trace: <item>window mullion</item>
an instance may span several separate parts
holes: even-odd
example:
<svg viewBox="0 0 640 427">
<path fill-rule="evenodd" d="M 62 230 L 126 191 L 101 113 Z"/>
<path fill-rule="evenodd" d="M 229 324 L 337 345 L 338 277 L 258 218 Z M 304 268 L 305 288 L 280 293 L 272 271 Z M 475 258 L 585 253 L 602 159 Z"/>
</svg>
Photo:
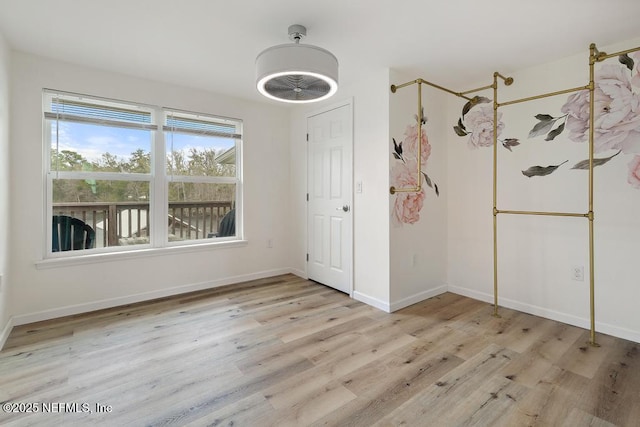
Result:
<svg viewBox="0 0 640 427">
<path fill-rule="evenodd" d="M 45 144 L 44 143 L 43 169 L 45 172 L 43 178 L 44 189 L 45 215 L 43 219 L 43 224 L 44 234 L 46 237 L 43 243 L 43 254 L 46 258 L 51 254 L 52 230 L 52 222 L 51 220 L 53 212 L 52 203 L 53 199 L 52 182 L 53 178 L 51 168 L 51 142 L 50 138 L 52 133 L 51 122 L 45 120 L 44 125 L 44 132 L 43 132 Z"/>
<path fill-rule="evenodd" d="M 168 221 L 168 201 L 166 165 L 166 145 L 165 134 L 162 130 L 162 126 L 158 126 L 158 130 L 153 132 L 153 148 L 151 156 L 152 162 L 152 179 L 151 186 L 152 190 L 151 203 L 152 208 L 151 231 L 151 242 L 153 247 L 166 247 L 168 239 L 168 229 L 167 225 Z M 164 123 L 164 111 L 160 108 L 155 108 L 153 114 L 155 123 Z"/>
</svg>

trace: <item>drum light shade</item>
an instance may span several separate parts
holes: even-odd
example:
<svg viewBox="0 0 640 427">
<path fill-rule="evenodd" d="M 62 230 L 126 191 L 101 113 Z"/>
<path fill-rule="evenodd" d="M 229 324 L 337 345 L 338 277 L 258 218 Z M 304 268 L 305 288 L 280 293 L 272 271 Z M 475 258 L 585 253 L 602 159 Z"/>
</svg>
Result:
<svg viewBox="0 0 640 427">
<path fill-rule="evenodd" d="M 256 57 L 256 82 L 258 91 L 266 97 L 280 101 L 294 103 L 305 103 L 321 101 L 330 97 L 337 92 L 338 84 L 338 62 L 335 56 L 328 51 L 317 46 L 299 44 L 298 42 L 307 31 L 304 27 L 297 25 L 289 27 L 290 36 L 297 42 L 270 47 Z"/>
</svg>

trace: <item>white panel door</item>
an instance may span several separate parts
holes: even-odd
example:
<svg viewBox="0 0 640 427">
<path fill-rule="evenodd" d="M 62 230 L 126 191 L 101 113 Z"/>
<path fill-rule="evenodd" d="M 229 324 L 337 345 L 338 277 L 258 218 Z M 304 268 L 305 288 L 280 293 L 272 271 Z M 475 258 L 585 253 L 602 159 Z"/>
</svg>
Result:
<svg viewBox="0 0 640 427">
<path fill-rule="evenodd" d="M 307 125 L 308 141 L 308 277 L 313 280 L 350 294 L 351 290 L 352 250 L 352 124 L 351 105 L 345 105 L 326 112 L 309 117 Z"/>
</svg>

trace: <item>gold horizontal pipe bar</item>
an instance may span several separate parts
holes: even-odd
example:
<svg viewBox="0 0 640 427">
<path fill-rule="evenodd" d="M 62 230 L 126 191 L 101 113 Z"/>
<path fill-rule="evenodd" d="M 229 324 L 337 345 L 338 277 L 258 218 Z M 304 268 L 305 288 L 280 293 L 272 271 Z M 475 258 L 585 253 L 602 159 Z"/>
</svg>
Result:
<svg viewBox="0 0 640 427">
<path fill-rule="evenodd" d="M 462 98 L 469 100 L 471 100 L 471 98 L 464 96 L 461 92 L 456 92 L 438 85 L 425 80 L 419 77 L 418 79 L 411 81 L 398 85 L 391 85 L 391 92 L 394 93 L 399 89 L 410 85 L 419 83 L 428 85 L 441 90 Z"/>
<path fill-rule="evenodd" d="M 638 51 L 640 50 L 640 46 L 635 48 L 626 50 L 610 54 L 606 54 L 605 52 L 598 52 L 595 57 L 595 60 L 599 62 L 603 61 L 609 58 L 615 57 Z"/>
<path fill-rule="evenodd" d="M 396 91 L 396 90 L 413 84 L 417 84 L 421 79 L 417 79 L 398 85 L 391 85 L 391 90 L 394 94 Z"/>
<path fill-rule="evenodd" d="M 390 187 L 390 194 L 394 194 L 404 192 L 420 192 L 422 188 L 420 185 L 419 186 L 411 188 L 399 188 L 393 187 L 395 186 Z"/>
<path fill-rule="evenodd" d="M 423 83 L 433 87 L 449 93 L 462 98 L 469 100 L 471 100 L 472 99 L 464 95 L 459 92 L 456 92 L 451 90 L 435 84 L 424 80 L 422 79 L 418 79 Z"/>
<path fill-rule="evenodd" d="M 503 80 L 505 85 L 508 86 L 512 84 L 514 80 L 512 77 L 507 77 L 497 72 L 494 73 L 495 76 L 500 78 Z"/>
<path fill-rule="evenodd" d="M 589 85 L 584 86 L 563 90 L 539 95 L 525 98 L 518 99 L 497 104 L 498 107 L 519 103 L 525 102 L 538 99 L 559 95 L 582 90 L 586 90 L 591 89 Z"/>
<path fill-rule="evenodd" d="M 493 84 L 492 84 L 478 88 L 469 90 L 462 92 L 460 92 L 460 95 L 463 95 L 480 91 L 488 89 L 493 88 Z"/>
<path fill-rule="evenodd" d="M 505 214 L 528 215 L 552 216 L 565 217 L 583 217 L 587 218 L 591 217 L 589 213 L 584 214 L 578 213 L 556 212 L 551 212 L 529 211 L 507 210 L 501 210 L 497 209 L 493 212 L 496 214 Z"/>
</svg>

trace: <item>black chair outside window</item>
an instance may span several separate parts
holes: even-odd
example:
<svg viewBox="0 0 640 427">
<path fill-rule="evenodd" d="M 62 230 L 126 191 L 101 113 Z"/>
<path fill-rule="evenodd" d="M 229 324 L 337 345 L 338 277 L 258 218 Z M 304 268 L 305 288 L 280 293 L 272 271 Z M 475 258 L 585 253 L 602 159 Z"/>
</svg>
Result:
<svg viewBox="0 0 640 427">
<path fill-rule="evenodd" d="M 220 223 L 220 225 L 216 237 L 220 237 L 235 236 L 235 208 L 229 211 L 223 218 Z"/>
<path fill-rule="evenodd" d="M 88 249 L 95 247 L 95 233 L 94 229 L 83 221 L 73 217 L 62 215 L 54 215 L 52 221 L 52 252 Z"/>
</svg>

